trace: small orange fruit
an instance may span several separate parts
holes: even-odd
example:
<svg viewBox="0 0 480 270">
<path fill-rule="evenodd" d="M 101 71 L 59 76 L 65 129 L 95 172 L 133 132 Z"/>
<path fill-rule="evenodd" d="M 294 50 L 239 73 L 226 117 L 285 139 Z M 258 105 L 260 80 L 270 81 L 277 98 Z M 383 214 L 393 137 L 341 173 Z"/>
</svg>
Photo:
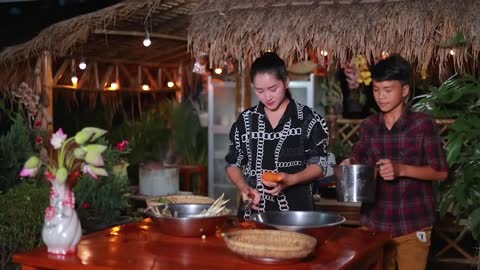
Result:
<svg viewBox="0 0 480 270">
<path fill-rule="evenodd" d="M 262 175 L 262 179 L 265 181 L 270 182 L 279 182 L 283 180 L 280 174 L 271 172 L 266 172 Z"/>
</svg>

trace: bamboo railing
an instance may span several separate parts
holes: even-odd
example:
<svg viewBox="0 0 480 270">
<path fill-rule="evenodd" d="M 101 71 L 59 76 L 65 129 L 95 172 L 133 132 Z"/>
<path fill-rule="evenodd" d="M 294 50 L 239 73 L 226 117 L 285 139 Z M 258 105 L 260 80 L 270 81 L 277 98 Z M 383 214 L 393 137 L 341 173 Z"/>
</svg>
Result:
<svg viewBox="0 0 480 270">
<path fill-rule="evenodd" d="M 326 115 L 327 123 L 329 130 L 330 140 L 330 144 L 332 144 L 339 140 L 343 143 L 348 144 L 351 146 L 358 141 L 360 128 L 363 119 L 347 119 L 339 117 L 333 114 Z M 449 126 L 454 123 L 454 119 L 435 119 L 440 135 L 443 137 L 447 134 Z"/>
</svg>

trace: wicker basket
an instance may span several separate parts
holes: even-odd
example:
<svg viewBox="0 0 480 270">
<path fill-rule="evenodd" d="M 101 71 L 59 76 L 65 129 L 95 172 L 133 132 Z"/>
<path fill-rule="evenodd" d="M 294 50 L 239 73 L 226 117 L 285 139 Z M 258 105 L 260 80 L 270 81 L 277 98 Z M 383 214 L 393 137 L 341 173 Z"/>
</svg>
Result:
<svg viewBox="0 0 480 270">
<path fill-rule="evenodd" d="M 229 249 L 235 253 L 244 257 L 251 258 L 261 258 L 279 260 L 288 260 L 305 258 L 313 252 L 317 242 L 316 238 L 300 233 L 287 231 L 273 230 L 265 230 L 254 229 L 250 230 L 242 230 L 229 232 L 224 235 L 224 239 Z"/>
<path fill-rule="evenodd" d="M 192 195 L 169 195 L 165 196 L 161 196 L 163 197 L 157 198 L 150 198 L 146 200 L 147 207 L 163 205 L 165 203 L 159 202 L 159 198 L 169 200 L 170 201 L 175 204 L 212 204 L 214 201 L 214 199 L 209 197 L 204 196 Z"/>
</svg>

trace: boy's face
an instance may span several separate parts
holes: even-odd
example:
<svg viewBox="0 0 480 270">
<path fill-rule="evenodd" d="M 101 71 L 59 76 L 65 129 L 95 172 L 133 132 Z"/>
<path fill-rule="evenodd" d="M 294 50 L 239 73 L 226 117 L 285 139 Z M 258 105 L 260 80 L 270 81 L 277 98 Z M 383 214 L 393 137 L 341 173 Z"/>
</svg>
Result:
<svg viewBox="0 0 480 270">
<path fill-rule="evenodd" d="M 408 97 L 409 91 L 409 85 L 404 85 L 402 86 L 401 82 L 396 80 L 384 81 L 377 81 L 373 80 L 373 92 L 375 100 L 380 109 L 383 113 L 387 113 L 392 111 L 398 108 L 403 109 L 403 104 L 404 98 Z"/>
</svg>

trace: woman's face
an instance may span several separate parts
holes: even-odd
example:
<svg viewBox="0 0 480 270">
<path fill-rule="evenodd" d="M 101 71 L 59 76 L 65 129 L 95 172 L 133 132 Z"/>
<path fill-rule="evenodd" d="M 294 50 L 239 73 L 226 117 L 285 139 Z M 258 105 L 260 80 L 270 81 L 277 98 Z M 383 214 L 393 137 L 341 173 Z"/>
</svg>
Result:
<svg viewBox="0 0 480 270">
<path fill-rule="evenodd" d="M 264 105 L 268 110 L 273 111 L 277 110 L 282 103 L 285 99 L 288 85 L 289 81 L 284 81 L 277 79 L 275 75 L 271 73 L 259 73 L 254 76 L 253 84 L 256 96 Z"/>
</svg>

